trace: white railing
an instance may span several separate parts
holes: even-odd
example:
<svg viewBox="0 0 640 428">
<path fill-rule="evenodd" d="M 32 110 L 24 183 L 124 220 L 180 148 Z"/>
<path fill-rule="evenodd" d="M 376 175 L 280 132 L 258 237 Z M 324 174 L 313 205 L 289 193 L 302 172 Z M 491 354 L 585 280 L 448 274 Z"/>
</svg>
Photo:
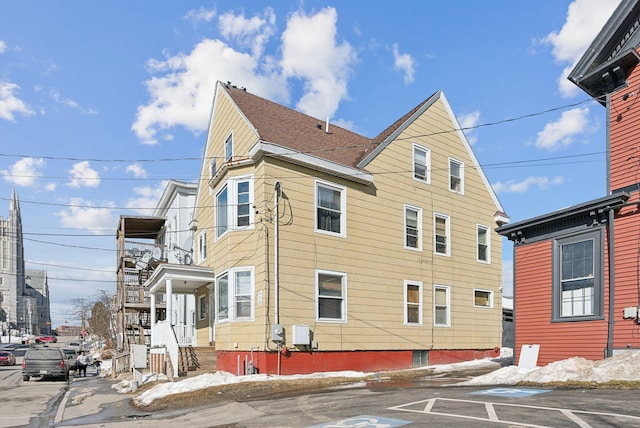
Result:
<svg viewBox="0 0 640 428">
<path fill-rule="evenodd" d="M 169 356 L 172 368 L 173 368 L 173 377 L 178 378 L 178 351 L 179 345 L 175 333 L 170 324 L 166 319 L 158 322 L 151 327 L 151 347 L 165 347 Z"/>
<path fill-rule="evenodd" d="M 195 326 L 193 325 L 178 324 L 173 326 L 176 338 L 179 346 L 196 346 L 196 335 Z"/>
</svg>

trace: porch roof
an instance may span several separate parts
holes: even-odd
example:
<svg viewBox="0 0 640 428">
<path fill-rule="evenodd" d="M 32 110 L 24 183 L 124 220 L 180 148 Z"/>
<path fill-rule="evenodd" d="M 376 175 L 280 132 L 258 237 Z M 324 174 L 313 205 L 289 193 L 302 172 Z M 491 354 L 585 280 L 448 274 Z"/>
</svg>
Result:
<svg viewBox="0 0 640 428">
<path fill-rule="evenodd" d="M 213 283 L 215 279 L 214 268 L 179 264 L 161 263 L 154 271 L 151 277 L 143 284 L 148 288 L 151 293 L 165 292 L 167 280 L 172 279 L 172 292 L 177 294 L 186 293 L 190 293 L 203 286 Z"/>
</svg>

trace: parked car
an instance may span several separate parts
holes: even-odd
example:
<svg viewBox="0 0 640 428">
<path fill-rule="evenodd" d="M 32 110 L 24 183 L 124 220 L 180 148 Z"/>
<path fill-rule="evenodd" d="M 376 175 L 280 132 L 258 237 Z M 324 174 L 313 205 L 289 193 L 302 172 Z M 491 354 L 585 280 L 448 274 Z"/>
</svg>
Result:
<svg viewBox="0 0 640 428">
<path fill-rule="evenodd" d="M 15 355 L 11 352 L 10 351 L 0 350 L 0 365 L 11 365 L 11 366 L 16 364 L 16 359 Z"/>
<path fill-rule="evenodd" d="M 72 341 L 68 343 L 68 347 L 71 348 L 76 349 L 79 353 L 82 349 L 83 350 L 84 345 L 82 341 Z"/>
<path fill-rule="evenodd" d="M 60 348 L 42 347 L 35 347 L 29 349 L 24 356 L 22 364 L 22 371 L 23 381 L 29 381 L 30 377 L 57 378 L 65 381 L 69 381 L 69 366 L 66 358 Z"/>
<path fill-rule="evenodd" d="M 35 342 L 38 343 L 55 343 L 57 342 L 57 338 L 55 336 L 51 335 L 40 335 L 36 337 Z"/>
<path fill-rule="evenodd" d="M 77 358 L 79 354 L 78 350 L 74 348 L 64 348 L 62 350 L 70 370 L 74 371 L 77 370 Z"/>
<path fill-rule="evenodd" d="M 4 351 L 8 351 L 13 353 L 15 357 L 25 356 L 26 351 L 32 346 L 20 343 L 11 343 L 9 344 L 5 344 L 0 346 L 0 350 Z"/>
</svg>

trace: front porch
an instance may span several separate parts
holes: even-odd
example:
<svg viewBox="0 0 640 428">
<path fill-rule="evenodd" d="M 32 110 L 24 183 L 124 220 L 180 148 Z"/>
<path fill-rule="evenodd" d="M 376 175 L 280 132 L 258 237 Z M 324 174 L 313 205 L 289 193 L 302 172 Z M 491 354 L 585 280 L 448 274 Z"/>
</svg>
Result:
<svg viewBox="0 0 640 428">
<path fill-rule="evenodd" d="M 188 349 L 192 349 L 198 346 L 195 322 L 195 304 L 193 310 L 193 322 L 191 314 L 184 314 L 185 306 L 174 307 L 174 295 L 193 296 L 200 287 L 207 287 L 211 292 L 215 279 L 213 269 L 204 267 L 163 263 L 158 266 L 145 284 L 149 290 L 151 309 L 151 350 L 154 355 L 164 354 L 169 366 L 167 374 L 175 378 L 184 373 L 185 364 L 179 363 L 186 360 L 181 355 L 189 355 Z M 163 304 L 166 308 L 166 320 L 155 320 L 157 294 L 164 295 L 164 300 Z M 186 318 L 188 322 L 177 321 Z M 212 340 L 208 340 L 206 344 L 208 347 Z"/>
</svg>

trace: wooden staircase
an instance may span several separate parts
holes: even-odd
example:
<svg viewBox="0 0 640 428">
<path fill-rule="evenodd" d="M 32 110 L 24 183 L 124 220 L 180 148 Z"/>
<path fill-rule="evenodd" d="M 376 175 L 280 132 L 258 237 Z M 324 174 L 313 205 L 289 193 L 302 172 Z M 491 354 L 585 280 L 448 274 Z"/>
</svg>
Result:
<svg viewBox="0 0 640 428">
<path fill-rule="evenodd" d="M 215 347 L 211 346 L 196 347 L 188 346 L 179 348 L 178 363 L 178 377 L 190 377 L 200 375 L 206 373 L 212 373 L 217 371 L 217 355 Z"/>
</svg>

